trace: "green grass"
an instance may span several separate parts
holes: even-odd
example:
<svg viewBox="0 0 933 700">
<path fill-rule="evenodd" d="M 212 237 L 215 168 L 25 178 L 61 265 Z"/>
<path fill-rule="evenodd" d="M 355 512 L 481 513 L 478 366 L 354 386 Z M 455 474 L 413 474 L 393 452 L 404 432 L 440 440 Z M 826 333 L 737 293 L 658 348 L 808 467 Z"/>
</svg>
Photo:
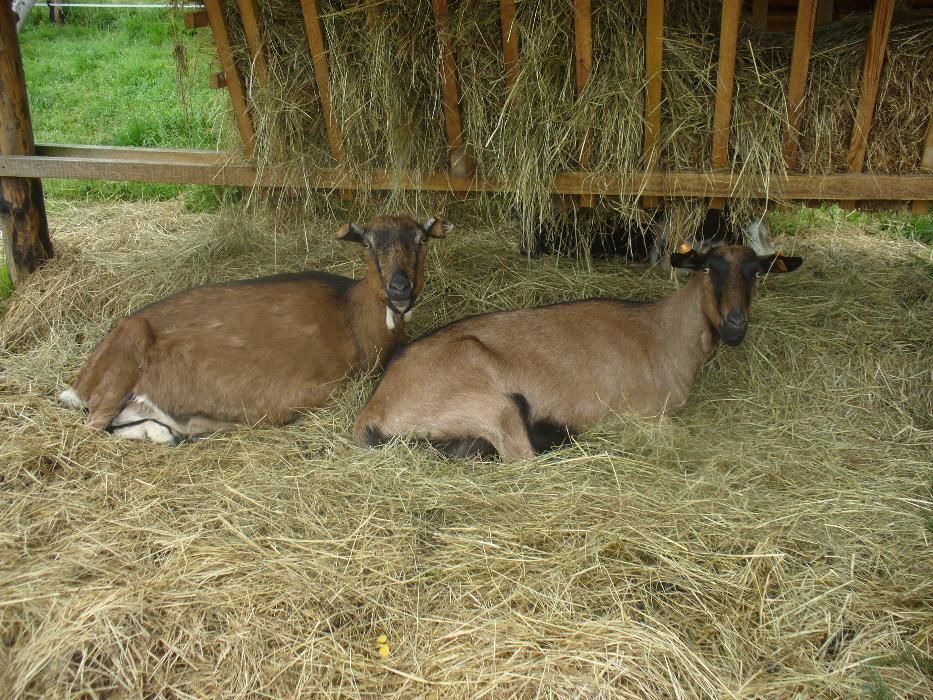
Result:
<svg viewBox="0 0 933 700">
<path fill-rule="evenodd" d="M 180 16 L 167 11 L 120 9 L 72 9 L 64 26 L 51 25 L 44 8 L 36 7 L 20 37 L 36 142 L 148 147 L 216 148 L 226 119 L 227 93 L 210 89 L 208 79 L 213 52 L 209 30 L 184 30 Z M 46 195 L 76 199 L 167 199 L 184 194 L 192 209 L 215 208 L 223 195 L 218 188 L 180 185 L 45 179 Z M 180 76 L 175 55 L 176 45 L 184 46 L 187 68 Z"/>
<path fill-rule="evenodd" d="M 875 235 L 893 238 L 914 240 L 933 246 L 933 214 L 916 215 L 903 211 L 884 211 L 844 210 L 836 204 L 826 203 L 818 208 L 797 207 L 777 210 L 770 213 L 769 222 L 774 232 L 784 235 L 793 235 L 796 231 L 817 225 L 829 223 L 845 223 L 859 226 Z"/>
</svg>

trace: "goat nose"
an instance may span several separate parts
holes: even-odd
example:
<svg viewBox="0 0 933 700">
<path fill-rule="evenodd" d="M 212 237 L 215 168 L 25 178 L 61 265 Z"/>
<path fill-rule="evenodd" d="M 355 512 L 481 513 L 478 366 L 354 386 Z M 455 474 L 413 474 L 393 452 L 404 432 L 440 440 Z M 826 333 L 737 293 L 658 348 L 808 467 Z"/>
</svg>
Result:
<svg viewBox="0 0 933 700">
<path fill-rule="evenodd" d="M 724 320 L 727 325 L 734 327 L 742 327 L 747 325 L 747 317 L 744 311 L 733 309 L 726 316 Z"/>
<path fill-rule="evenodd" d="M 409 295 L 412 288 L 411 280 L 405 274 L 397 272 L 392 276 L 388 285 L 388 290 L 391 294 L 401 296 Z"/>
</svg>

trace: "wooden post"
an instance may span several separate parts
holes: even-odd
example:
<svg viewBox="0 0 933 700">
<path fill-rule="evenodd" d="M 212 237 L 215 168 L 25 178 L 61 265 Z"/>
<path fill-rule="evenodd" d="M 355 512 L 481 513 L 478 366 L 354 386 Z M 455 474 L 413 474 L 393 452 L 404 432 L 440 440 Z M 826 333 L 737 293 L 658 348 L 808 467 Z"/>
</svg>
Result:
<svg viewBox="0 0 933 700">
<path fill-rule="evenodd" d="M 249 117 L 246 95 L 241 76 L 235 62 L 231 48 L 229 35 L 220 0 L 204 0 L 216 46 L 220 64 L 227 81 L 227 88 L 230 96 L 236 122 L 246 156 L 252 158 L 255 152 L 255 132 Z"/>
<path fill-rule="evenodd" d="M 0 227 L 3 231 L 7 263 L 12 281 L 16 284 L 55 254 L 49 235 L 41 180 L 34 178 L 0 177 Z M 13 13 L 8 0 L 1 0 L 0 5 L 0 155 L 35 156 L 35 146 L 21 54 L 16 31 L 17 16 Z"/>
<path fill-rule="evenodd" d="M 664 18 L 664 0 L 648 0 L 647 7 L 645 51 L 646 69 L 645 126 L 643 158 L 646 169 L 651 170 L 656 164 L 658 155 L 657 151 L 661 128 L 661 108 Z M 644 207 L 649 208 L 658 206 L 659 202 L 658 197 L 646 196 L 641 200 Z"/>
<path fill-rule="evenodd" d="M 808 68 L 816 16 L 817 0 L 800 0 L 797 10 L 794 41 L 788 87 L 788 127 L 784 143 L 784 155 L 785 165 L 789 171 L 794 168 L 796 164 L 798 130 L 806 88 Z"/>
<path fill-rule="evenodd" d="M 339 167 L 343 167 L 345 156 L 340 129 L 333 113 L 329 68 L 323 31 L 321 26 L 319 8 L 316 0 L 300 0 L 307 40 L 309 45 L 327 138 L 331 155 Z M 341 188 L 340 197 L 346 200 L 352 197 L 350 190 Z"/>
<path fill-rule="evenodd" d="M 760 31 L 767 31 L 767 24 L 769 5 L 768 0 L 753 0 L 752 9 L 752 25 Z"/>
<path fill-rule="evenodd" d="M 862 79 L 863 81 L 850 143 L 847 161 L 849 172 L 856 173 L 863 171 L 869 134 L 873 118 L 893 12 L 895 0 L 877 0 L 874 10 L 866 48 Z M 840 201 L 840 208 L 851 209 L 858 205 L 855 200 Z"/>
<path fill-rule="evenodd" d="M 239 8 L 247 44 L 254 67 L 255 77 L 260 86 L 267 82 L 268 71 L 266 59 L 262 49 L 262 45 L 260 29 L 260 13 L 257 0 L 239 0 Z"/>
<path fill-rule="evenodd" d="M 518 69 L 519 41 L 518 26 L 516 22 L 516 9 L 515 0 L 500 0 L 501 30 L 505 72 L 506 88 L 510 93 L 516 81 Z"/>
<path fill-rule="evenodd" d="M 735 66 L 738 25 L 741 9 L 742 0 L 723 0 L 721 22 L 716 98 L 712 140 L 712 166 L 715 170 L 729 167 L 729 148 L 730 128 Z M 710 207 L 720 209 L 724 204 L 724 198 L 717 197 L 710 201 Z"/>
<path fill-rule="evenodd" d="M 921 170 L 933 171 L 933 116 L 931 116 L 928 126 L 924 144 L 921 165 Z M 911 212 L 916 215 L 926 214 L 929 210 L 929 200 L 914 200 L 911 207 Z"/>
<path fill-rule="evenodd" d="M 575 72 L 575 85 L 577 98 L 583 93 L 592 70 L 592 15 L 591 0 L 574 0 Z M 580 134 L 579 162 L 582 169 L 586 169 L 589 163 L 591 152 L 591 144 L 588 131 Z M 593 207 L 595 203 L 595 196 L 582 193 L 579 197 L 579 204 L 583 207 Z"/>
<path fill-rule="evenodd" d="M 446 131 L 450 155 L 450 171 L 453 176 L 460 177 L 472 175 L 475 168 L 474 160 L 467 154 L 463 138 L 462 123 L 460 109 L 460 96 L 456 75 L 453 45 L 446 26 L 448 18 L 448 0 L 431 0 L 441 51 L 442 100 Z"/>
<path fill-rule="evenodd" d="M 818 0 L 816 23 L 818 25 L 830 24 L 833 20 L 834 8 L 834 4 L 833 0 Z"/>
</svg>

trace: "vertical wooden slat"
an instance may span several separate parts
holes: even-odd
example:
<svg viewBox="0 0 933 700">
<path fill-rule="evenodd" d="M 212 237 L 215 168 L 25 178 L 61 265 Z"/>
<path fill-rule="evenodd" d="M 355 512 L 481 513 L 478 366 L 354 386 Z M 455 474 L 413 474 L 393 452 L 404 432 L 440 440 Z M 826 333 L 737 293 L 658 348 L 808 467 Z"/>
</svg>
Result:
<svg viewBox="0 0 933 700">
<path fill-rule="evenodd" d="M 501 29 L 504 60 L 506 87 L 510 92 L 513 87 L 517 78 L 519 51 L 519 39 L 518 26 L 516 22 L 516 9 L 515 0 L 500 0 Z"/>
<path fill-rule="evenodd" d="M 580 96 L 584 90 L 592 70 L 592 17 L 591 0 L 574 0 L 575 70 L 575 80 L 576 96 Z M 580 136 L 580 143 L 579 160 L 581 168 L 586 169 L 590 160 L 591 146 L 588 133 L 584 132 Z M 582 193 L 579 197 L 579 204 L 584 207 L 592 207 L 595 203 L 595 196 Z"/>
<path fill-rule="evenodd" d="M 729 167 L 729 142 L 737 40 L 739 19 L 741 8 L 741 0 L 723 0 L 722 8 L 716 96 L 712 141 L 712 168 L 717 169 Z M 723 198 L 714 198 L 710 203 L 711 208 L 721 208 L 724 204 Z"/>
<path fill-rule="evenodd" d="M 247 44 L 253 63 L 257 82 L 261 85 L 267 82 L 268 71 L 266 59 L 262 49 L 262 43 L 261 39 L 258 0 L 239 0 L 239 8 Z"/>
<path fill-rule="evenodd" d="M 255 150 L 255 132 L 249 117 L 246 97 L 242 79 L 235 63 L 230 43 L 229 34 L 221 5 L 220 0 L 204 0 L 205 8 L 208 14 L 220 63 L 227 81 L 227 88 L 230 96 L 236 123 L 247 158 L 253 158 Z"/>
<path fill-rule="evenodd" d="M 800 0 L 798 4 L 790 74 L 788 84 L 788 130 L 785 136 L 783 155 L 786 167 L 790 170 L 796 166 L 798 130 L 806 88 L 809 62 L 816 16 L 817 0 Z"/>
<path fill-rule="evenodd" d="M 467 155 L 463 139 L 459 89 L 456 77 L 456 70 L 452 40 L 447 30 L 448 12 L 448 0 L 431 0 L 442 54 L 441 68 L 442 72 L 442 101 L 450 158 L 450 166 L 451 174 L 457 176 L 466 176 L 472 174 L 474 166 L 471 158 Z"/>
<path fill-rule="evenodd" d="M 768 10 L 768 0 L 753 0 L 752 9 L 752 25 L 757 29 L 764 32 L 767 28 Z"/>
<path fill-rule="evenodd" d="M 658 157 L 657 151 L 661 128 L 661 105 L 664 25 L 664 0 L 648 0 L 647 5 L 645 50 L 646 70 L 645 127 L 643 155 L 645 167 L 652 170 L 655 165 Z M 645 196 L 641 201 L 645 208 L 656 207 L 659 203 L 659 198 L 652 196 Z"/>
<path fill-rule="evenodd" d="M 818 0 L 817 9 L 816 24 L 819 25 L 830 24 L 833 20 L 834 8 L 834 4 L 833 0 Z"/>
<path fill-rule="evenodd" d="M 928 126 L 924 144 L 921 162 L 921 168 L 928 171 L 933 171 L 933 117 L 931 117 Z M 928 213 L 930 201 L 926 200 L 915 200 L 912 204 L 911 210 L 913 214 L 919 215 Z"/>
<path fill-rule="evenodd" d="M 853 128 L 847 160 L 849 172 L 857 173 L 863 171 L 871 125 L 873 118 L 893 12 L 895 0 L 877 0 L 874 10 L 866 47 L 862 78 L 862 85 Z M 849 209 L 854 208 L 858 202 L 849 200 L 840 202 L 841 207 Z"/>
<path fill-rule="evenodd" d="M 49 234 L 41 179 L 36 178 L 0 177 L 0 227 L 3 231 L 7 265 L 13 282 L 17 283 L 53 256 L 54 251 Z M 0 155 L 23 156 L 35 155 L 35 146 L 21 53 L 16 28 L 18 17 L 13 13 L 9 0 L 3 0 L 0 10 Z"/>
</svg>

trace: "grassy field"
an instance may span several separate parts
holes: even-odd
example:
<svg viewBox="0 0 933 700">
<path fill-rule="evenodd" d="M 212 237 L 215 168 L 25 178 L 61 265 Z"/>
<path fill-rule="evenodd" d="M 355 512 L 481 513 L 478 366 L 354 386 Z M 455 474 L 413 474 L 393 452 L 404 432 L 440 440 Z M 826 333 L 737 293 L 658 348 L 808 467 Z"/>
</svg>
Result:
<svg viewBox="0 0 933 700">
<path fill-rule="evenodd" d="M 124 9 L 72 9 L 64 26 L 51 25 L 47 12 L 37 6 L 20 36 L 36 142 L 148 147 L 216 148 L 224 140 L 227 103 L 225 92 L 209 89 L 208 76 L 214 55 L 207 30 L 184 30 L 180 12 Z M 46 196 L 86 199 L 167 199 L 184 194 L 189 208 L 214 208 L 218 200 L 217 188 L 157 184 L 48 179 L 44 181 Z"/>
</svg>

